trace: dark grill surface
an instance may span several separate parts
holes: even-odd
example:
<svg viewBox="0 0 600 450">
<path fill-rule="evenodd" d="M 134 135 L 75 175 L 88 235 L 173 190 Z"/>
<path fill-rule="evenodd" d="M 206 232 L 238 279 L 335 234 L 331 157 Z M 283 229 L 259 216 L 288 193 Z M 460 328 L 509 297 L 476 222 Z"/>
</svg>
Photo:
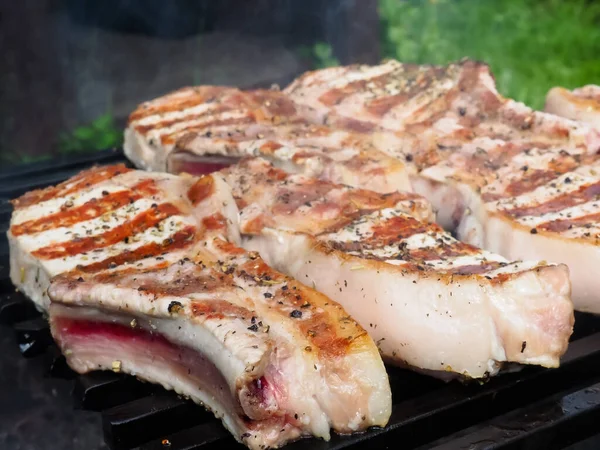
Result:
<svg viewBox="0 0 600 450">
<path fill-rule="evenodd" d="M 353 436 L 333 436 L 330 443 L 309 438 L 286 446 L 291 450 L 310 449 L 318 450 L 399 448 L 404 449 L 519 449 L 600 448 L 600 438 L 594 436 L 600 433 L 600 317 L 577 313 L 575 330 L 570 347 L 559 369 L 551 370 L 528 366 L 519 372 L 505 374 L 482 384 L 445 383 L 410 372 L 388 367 L 394 399 L 393 413 L 388 427 Z M 45 357 L 52 361 L 50 371 L 53 376 L 74 380 L 73 395 L 79 408 L 97 411 L 102 417 L 105 440 L 111 449 L 169 450 L 241 448 L 216 419 L 202 408 L 157 386 L 140 382 L 132 377 L 106 372 L 97 372 L 79 376 L 70 370 L 52 342 L 46 322 L 25 298 L 15 291 L 8 277 L 8 249 L 6 238 L 0 240 L 0 323 L 14 328 L 23 357 Z M 8 200 L 31 189 L 57 183 L 95 163 L 104 164 L 125 161 L 121 153 L 111 151 L 0 171 L 0 227 L 3 233 L 7 230 L 11 209 Z M 586 440 L 580 447 L 576 443 Z"/>
</svg>

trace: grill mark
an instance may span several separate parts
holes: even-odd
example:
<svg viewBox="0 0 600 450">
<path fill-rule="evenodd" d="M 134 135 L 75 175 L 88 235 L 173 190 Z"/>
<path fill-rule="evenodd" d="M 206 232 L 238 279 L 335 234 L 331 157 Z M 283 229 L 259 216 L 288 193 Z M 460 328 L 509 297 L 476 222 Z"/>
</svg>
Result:
<svg viewBox="0 0 600 450">
<path fill-rule="evenodd" d="M 63 197 L 116 176 L 131 171 L 123 164 L 110 166 L 96 167 L 84 171 L 66 181 L 55 186 L 39 190 L 30 191 L 12 202 L 15 208 L 22 208 L 43 202 L 54 198 Z M 71 184 L 71 187 L 66 187 Z"/>
<path fill-rule="evenodd" d="M 559 177 L 561 174 L 553 171 L 530 169 L 524 175 L 521 179 L 511 182 L 505 189 L 503 196 L 506 197 L 518 196 L 528 192 L 530 192 L 541 186 L 542 186 Z"/>
<path fill-rule="evenodd" d="M 67 208 L 63 206 L 59 212 L 37 219 L 25 222 L 11 227 L 11 233 L 15 236 L 26 234 L 32 234 L 58 228 L 71 226 L 81 222 L 93 219 L 120 208 L 137 200 L 141 199 L 145 195 L 152 196 L 158 193 L 154 180 L 147 179 L 137 184 L 130 189 L 112 193 L 108 195 L 92 199 L 85 203 L 77 207 L 71 208 Z"/>
<path fill-rule="evenodd" d="M 375 116 L 379 117 L 383 117 L 387 113 L 393 108 L 401 104 L 406 102 L 416 95 L 416 92 L 409 93 L 402 93 L 395 95 L 384 97 L 377 98 L 365 104 L 365 108 L 367 112 Z"/>
<path fill-rule="evenodd" d="M 477 165 L 483 169 L 491 170 L 508 165 L 516 156 L 527 152 L 534 148 L 541 149 L 545 148 L 543 143 L 535 143 L 529 142 L 524 145 L 516 145 L 510 142 L 506 142 L 502 144 L 497 145 L 486 153 L 482 154 L 475 154 L 473 158 L 477 163 Z"/>
<path fill-rule="evenodd" d="M 205 176 L 196 181 L 188 191 L 187 196 L 194 206 L 197 205 L 210 196 L 215 192 L 214 180 L 213 180 L 212 176 Z"/>
<path fill-rule="evenodd" d="M 423 198 L 416 194 L 408 192 L 395 192 L 384 194 L 382 194 L 372 191 L 360 189 L 354 189 L 349 191 L 350 197 L 350 202 L 358 206 L 361 211 L 376 210 L 392 207 L 401 202 L 417 200 L 423 200 Z"/>
<path fill-rule="evenodd" d="M 486 177 L 493 175 L 501 168 L 511 163 L 514 157 L 527 151 L 533 148 L 541 148 L 535 143 L 529 143 L 526 145 L 516 145 L 509 142 L 498 145 L 487 151 L 478 151 L 472 154 L 462 154 L 455 164 L 456 166 L 461 168 L 463 171 L 472 175 L 480 175 Z M 488 193 L 483 195 L 484 201 L 489 201 L 488 199 L 494 199 L 501 198 L 505 193 Z M 464 141 L 471 141 L 471 137 Z M 462 143 L 457 143 L 458 146 L 462 146 Z M 444 155 L 441 159 L 447 159 Z M 457 158 L 456 154 L 451 157 Z M 531 174 L 535 171 L 531 169 Z"/>
<path fill-rule="evenodd" d="M 91 281 L 99 283 L 109 282 L 114 283 L 123 281 L 120 280 L 126 280 L 128 276 L 135 274 L 143 274 L 158 273 L 171 266 L 174 263 L 167 261 L 157 261 L 157 264 L 150 266 L 145 266 L 144 268 L 132 267 L 123 267 L 115 270 L 107 271 L 103 271 L 96 273 L 92 273 L 89 277 L 81 276 L 87 281 Z M 71 278 L 79 276 L 79 271 L 71 271 L 67 276 Z M 86 275 L 85 273 L 81 273 L 81 275 Z"/>
<path fill-rule="evenodd" d="M 194 133 L 198 134 L 203 130 L 208 129 L 212 127 L 232 125 L 238 126 L 252 124 L 256 123 L 256 119 L 251 114 L 246 116 L 227 119 L 217 119 L 200 124 L 193 124 L 178 130 L 172 133 L 163 135 L 160 138 L 162 144 L 170 144 L 176 141 L 178 136 L 182 136 L 188 133 Z"/>
<path fill-rule="evenodd" d="M 272 209 L 273 214 L 291 214 L 304 204 L 314 202 L 321 200 L 325 200 L 325 196 L 335 187 L 327 183 L 308 183 L 303 185 L 296 185 L 291 188 L 285 187 L 280 187 L 276 195 L 275 203 Z"/>
<path fill-rule="evenodd" d="M 484 203 L 488 203 L 495 202 L 502 199 L 505 196 L 501 193 L 493 192 L 484 192 L 486 193 L 482 193 L 482 199 Z"/>
<path fill-rule="evenodd" d="M 384 175 L 388 170 L 392 170 L 396 165 L 401 166 L 401 164 L 396 160 L 392 160 L 389 165 L 380 164 L 380 160 L 378 160 L 379 155 L 376 152 L 374 155 L 368 154 L 361 150 L 361 152 L 347 160 L 339 161 L 334 162 L 337 164 L 342 164 L 347 168 L 357 172 L 362 172 L 365 174 L 370 174 L 376 176 Z M 372 163 L 376 164 L 373 167 Z"/>
<path fill-rule="evenodd" d="M 562 174 L 567 172 L 572 171 L 579 165 L 578 160 L 581 160 L 582 158 L 573 157 L 572 155 L 564 156 L 562 155 L 559 157 L 551 160 L 548 165 L 549 170 L 553 170 Z M 592 157 L 590 161 L 584 161 L 582 165 L 590 164 L 596 159 L 596 155 L 589 155 Z"/>
<path fill-rule="evenodd" d="M 489 261 L 484 263 L 475 265 L 469 265 L 461 266 L 443 270 L 445 272 L 449 274 L 462 275 L 480 275 L 490 271 L 495 270 L 503 266 L 500 262 Z M 496 279 L 496 277 L 493 278 Z"/>
<path fill-rule="evenodd" d="M 458 94 L 458 88 L 454 87 L 446 91 L 437 98 L 426 98 L 408 118 L 404 119 L 405 127 L 408 130 L 416 127 L 425 128 L 431 128 L 437 121 L 448 117 L 450 105 Z M 465 119 L 464 117 L 460 117 L 458 121 L 460 125 L 466 128 L 461 121 Z"/>
<path fill-rule="evenodd" d="M 399 70 L 397 69 L 369 78 L 352 81 L 340 88 L 333 88 L 321 95 L 317 100 L 325 105 L 330 107 L 338 104 L 346 97 L 358 92 L 364 91 L 368 91 L 367 86 L 373 84 L 380 88 L 385 87 L 388 82 L 397 83 L 397 80 L 401 79 L 405 82 L 401 88 L 401 92 L 393 96 L 388 96 L 387 98 L 398 96 L 406 95 L 410 98 L 429 87 L 435 82 L 449 76 L 450 72 L 449 68 L 441 66 L 429 66 L 424 71 L 422 66 L 407 64 L 403 64 Z M 384 105 L 389 100 L 381 100 Z M 394 102 L 402 99 L 400 98 L 392 100 Z M 376 113 L 378 108 L 376 104 Z"/>
<path fill-rule="evenodd" d="M 168 296 L 184 297 L 194 293 L 203 293 L 223 291 L 226 288 L 233 290 L 233 284 L 230 277 L 211 270 L 208 272 L 203 272 L 184 275 L 180 278 L 168 282 L 156 281 L 146 281 L 138 285 L 137 290 L 152 295 L 156 298 Z M 192 312 L 194 316 L 202 315 L 203 308 L 196 302 L 192 304 Z"/>
<path fill-rule="evenodd" d="M 432 248 L 412 249 L 408 251 L 409 256 L 409 260 L 429 261 L 454 257 L 480 254 L 480 249 L 471 245 L 459 241 L 455 241 L 450 244 L 442 243 L 440 239 L 438 242 L 438 246 Z"/>
<path fill-rule="evenodd" d="M 269 220 L 264 214 L 260 214 L 251 220 L 247 220 L 242 223 L 241 231 L 245 234 L 256 235 L 260 234 L 260 233 L 266 226 L 271 224 L 273 220 Z"/>
<path fill-rule="evenodd" d="M 208 230 L 227 229 L 227 220 L 221 213 L 217 213 L 210 216 L 204 217 L 202 221 L 204 227 Z"/>
<path fill-rule="evenodd" d="M 178 150 L 189 150 L 196 141 L 200 140 L 199 145 L 207 145 L 203 143 L 208 141 L 208 145 L 226 146 L 226 150 L 235 152 L 239 151 L 240 143 L 250 142 L 254 139 L 245 134 L 245 128 L 239 128 L 234 124 L 225 128 L 213 128 L 207 131 L 191 131 L 177 137 L 175 147 Z M 207 141 L 203 141 L 203 139 L 210 139 Z"/>
<path fill-rule="evenodd" d="M 596 225 L 600 220 L 600 213 L 595 213 L 571 219 L 559 219 L 551 221 L 536 225 L 535 229 L 541 230 L 560 233 L 572 228 L 576 228 L 583 227 L 587 225 Z"/>
<path fill-rule="evenodd" d="M 227 95 L 222 97 L 222 103 L 227 106 L 234 109 L 239 110 L 245 110 L 250 111 L 260 109 L 261 105 L 255 101 L 248 91 L 241 91 L 237 89 L 228 88 L 230 89 Z"/>
<path fill-rule="evenodd" d="M 416 167 L 419 171 L 432 166 L 447 158 L 446 156 L 425 142 L 420 142 L 415 138 L 410 138 L 410 146 L 413 150 L 409 154 L 411 157 L 411 165 Z"/>
<path fill-rule="evenodd" d="M 376 243 L 383 246 L 392 244 L 401 239 L 405 239 L 416 234 L 424 233 L 429 231 L 434 233 L 438 233 L 444 231 L 439 227 L 432 224 L 426 224 L 415 219 L 409 216 L 397 216 L 386 220 L 383 224 L 378 224 L 372 227 L 373 236 L 369 239 L 372 243 Z"/>
<path fill-rule="evenodd" d="M 369 103 L 366 107 L 367 111 L 377 116 L 381 117 L 395 107 L 403 103 L 407 103 L 422 93 L 432 93 L 434 98 L 430 98 L 414 112 L 413 116 L 418 117 L 422 115 L 425 111 L 430 118 L 426 120 L 430 125 L 437 119 L 434 117 L 440 118 L 447 113 L 447 104 L 453 99 L 457 92 L 457 88 L 449 89 L 445 95 L 440 96 L 440 91 L 436 83 L 452 75 L 444 66 L 438 67 L 433 66 L 428 68 L 425 72 L 413 69 L 411 73 L 404 77 L 406 80 L 406 85 L 402 87 L 402 92 L 393 96 L 381 97 Z"/>
<path fill-rule="evenodd" d="M 248 92 L 249 97 L 255 102 L 263 108 L 271 115 L 283 117 L 294 117 L 297 113 L 295 104 L 286 96 L 279 92 L 264 90 L 257 90 Z"/>
<path fill-rule="evenodd" d="M 265 143 L 260 147 L 261 154 L 262 153 L 268 155 L 272 154 L 277 150 L 283 147 L 284 146 L 279 143 L 274 141 L 269 141 Z"/>
<path fill-rule="evenodd" d="M 313 312 L 310 319 L 302 321 L 299 326 L 303 335 L 307 336 L 308 341 L 317 349 L 321 357 L 328 360 L 341 357 L 345 355 L 349 352 L 349 348 L 354 344 L 359 345 L 360 340 L 366 337 L 367 333 L 356 325 L 356 334 L 349 339 L 345 337 L 339 336 L 338 330 L 329 322 L 337 319 L 331 317 L 326 313 L 317 313 Z M 355 322 L 349 318 L 349 322 Z"/>
<path fill-rule="evenodd" d="M 301 150 L 294 153 L 291 159 L 294 163 L 300 164 L 307 159 L 314 158 L 312 157 L 317 157 L 325 163 L 331 163 L 332 161 L 331 157 L 326 153 L 324 154 L 317 151 Z M 336 161 L 339 163 L 347 163 L 344 161 Z"/>
<path fill-rule="evenodd" d="M 56 244 L 41 248 L 31 253 L 33 256 L 44 260 L 48 260 L 72 256 L 97 249 L 104 248 L 122 241 L 126 238 L 137 234 L 157 225 L 165 219 L 176 214 L 181 213 L 179 209 L 170 203 L 166 203 L 145 211 L 137 215 L 133 219 L 99 235 L 95 236 L 80 238 L 76 238 L 68 242 Z"/>
<path fill-rule="evenodd" d="M 235 245 L 230 242 L 220 239 L 216 238 L 213 242 L 214 247 L 218 249 L 223 253 L 225 253 L 231 256 L 235 256 L 246 255 L 247 251 Z"/>
<path fill-rule="evenodd" d="M 560 157 L 550 160 L 548 164 L 548 170 L 534 169 L 527 170 L 521 180 L 518 180 L 508 185 L 503 192 L 487 192 L 482 194 L 482 198 L 484 202 L 489 202 L 496 201 L 503 198 L 520 195 L 533 190 L 557 178 L 561 175 L 575 169 L 579 164 L 575 158 L 561 155 Z M 547 148 L 549 144 L 537 143 L 528 143 L 526 147 L 522 146 L 506 145 L 498 149 L 488 153 L 488 159 L 480 159 L 478 166 L 491 165 L 498 167 L 509 163 L 510 159 L 532 148 Z M 477 169 L 468 166 L 467 170 L 473 172 Z"/>
<path fill-rule="evenodd" d="M 359 88 L 354 89 L 346 87 L 345 89 L 335 88 L 326 92 L 317 99 L 326 106 L 330 107 L 335 106 L 342 102 L 346 97 L 359 90 Z"/>
<path fill-rule="evenodd" d="M 336 185 L 325 182 L 317 182 L 300 185 L 296 185 L 291 189 L 284 187 L 280 188 L 277 194 L 275 203 L 272 209 L 273 214 L 292 214 L 301 206 L 305 204 L 311 208 L 311 213 L 320 216 L 331 210 L 339 210 L 335 223 L 340 224 L 342 220 L 344 224 L 360 215 L 388 207 L 392 207 L 401 201 L 409 200 L 415 196 L 396 192 L 383 195 L 370 191 L 358 189 L 345 192 L 343 196 L 336 196 L 335 201 L 328 201 L 327 196 L 331 191 L 337 189 Z M 268 175 L 269 180 L 274 178 Z"/>
<path fill-rule="evenodd" d="M 266 172 L 264 176 L 273 182 L 283 181 L 287 179 L 288 175 L 286 172 L 281 169 L 278 169 L 270 164 L 268 164 Z M 247 158 L 246 162 L 249 163 L 244 165 L 248 167 L 252 167 L 252 160 Z"/>
<path fill-rule="evenodd" d="M 382 83 L 390 78 L 390 72 L 386 72 L 386 73 L 370 78 L 352 81 L 340 88 L 333 88 L 319 96 L 318 101 L 327 106 L 331 107 L 339 104 L 347 97 L 353 94 L 365 90 L 367 83 Z"/>
<path fill-rule="evenodd" d="M 333 118 L 329 115 L 327 120 L 331 121 L 333 126 L 346 130 L 359 133 L 367 133 L 375 131 L 377 127 L 376 123 L 373 123 L 356 119 L 345 117 L 337 117 Z"/>
<path fill-rule="evenodd" d="M 500 108 L 503 106 L 506 101 L 501 99 L 498 95 L 490 91 L 486 91 L 477 95 L 478 104 L 480 105 L 481 109 L 486 115 L 485 119 L 489 119 L 496 118 L 500 112 Z M 519 127 L 524 124 L 525 118 L 515 119 L 514 123 L 508 123 L 514 127 Z M 482 123 L 486 121 L 483 119 Z"/>
<path fill-rule="evenodd" d="M 91 273 L 126 264 L 130 264 L 139 260 L 156 256 L 171 251 L 184 248 L 193 243 L 193 239 L 196 231 L 194 227 L 188 226 L 166 239 L 161 243 L 153 242 L 140 247 L 134 250 L 125 250 L 120 254 L 86 266 L 81 265 L 77 266 L 75 270 L 85 273 Z"/>
<path fill-rule="evenodd" d="M 153 124 L 145 125 L 134 125 L 135 129 L 141 134 L 145 135 L 152 130 L 158 130 L 169 127 L 178 123 L 190 121 L 199 119 L 203 117 L 211 116 L 226 112 L 231 110 L 223 105 L 219 105 L 214 108 L 209 109 L 200 113 L 183 117 L 177 119 L 165 120 L 160 121 Z"/>
<path fill-rule="evenodd" d="M 442 246 L 426 249 L 403 249 L 401 243 L 398 249 L 398 254 L 382 257 L 362 252 L 366 248 L 382 248 L 381 244 L 374 245 L 364 244 L 368 241 L 343 243 L 332 241 L 326 243 L 335 250 L 347 253 L 353 252 L 359 254 L 354 254 L 362 259 L 382 262 L 395 259 L 405 262 L 400 267 L 403 272 L 425 273 L 430 274 L 480 275 L 503 266 L 503 263 L 492 261 L 486 261 L 482 260 L 480 264 L 473 264 L 450 267 L 436 267 L 427 262 L 441 260 L 451 257 L 456 257 L 472 255 L 476 255 L 480 253 L 480 249 L 461 242 L 455 244 Z M 387 245 L 395 244 L 397 241 L 391 240 Z"/>
<path fill-rule="evenodd" d="M 178 99 L 174 98 L 164 98 L 159 102 L 152 102 L 143 104 L 129 116 L 129 124 L 150 116 L 164 114 L 170 112 L 175 112 L 184 109 L 188 109 L 199 105 L 203 103 L 209 103 L 226 93 L 235 90 L 231 88 L 212 86 L 201 86 L 203 87 L 191 89 L 183 89 L 175 92 L 171 95 L 188 91 L 190 95 Z"/>
<path fill-rule="evenodd" d="M 563 210 L 563 209 L 585 203 L 591 200 L 600 198 L 600 182 L 582 186 L 576 191 L 562 194 L 544 203 L 534 206 L 527 207 L 527 206 L 508 209 L 501 211 L 505 214 L 515 218 L 519 218 L 527 216 L 539 216 L 543 214 L 551 213 Z"/>
<path fill-rule="evenodd" d="M 517 270 L 519 271 L 502 273 L 494 275 L 494 277 L 489 281 L 494 285 L 501 285 L 505 283 L 512 278 L 513 278 L 520 275 L 520 274 L 525 273 L 521 270 Z M 525 271 L 527 272 L 538 271 L 534 268 L 532 269 Z M 493 270 L 495 269 L 490 269 Z"/>
<path fill-rule="evenodd" d="M 329 245 L 335 249 L 346 253 L 353 252 L 358 253 L 364 258 L 382 261 L 393 259 L 405 261 L 408 263 L 415 264 L 460 256 L 475 255 L 480 253 L 480 249 L 465 243 L 458 241 L 453 242 L 449 245 L 439 239 L 435 247 L 411 249 L 406 248 L 406 245 L 396 239 L 391 238 L 387 240 L 382 241 L 378 239 L 367 238 L 358 242 L 344 242 L 328 241 Z M 397 248 L 395 254 L 390 256 L 382 257 L 363 252 L 364 249 L 372 250 L 384 248 L 386 246 L 393 246 L 397 244 Z"/>
<path fill-rule="evenodd" d="M 290 136 L 292 138 L 313 138 L 324 137 L 328 136 L 340 131 L 329 127 L 320 125 L 316 125 L 308 122 L 304 120 L 305 121 L 299 122 L 295 125 L 288 126 L 285 128 L 286 132 L 286 136 Z M 345 145 L 350 145 L 352 144 L 344 142 Z"/>
<path fill-rule="evenodd" d="M 473 139 L 474 137 L 472 130 L 466 128 L 460 128 L 451 132 L 451 134 L 447 133 L 442 134 L 438 131 L 432 130 L 434 124 L 443 119 L 447 118 L 448 114 L 448 110 L 443 108 L 436 110 L 430 111 L 431 103 L 428 103 L 417 110 L 418 114 L 412 114 L 416 119 L 406 119 L 404 127 L 405 130 L 417 135 L 427 132 L 434 132 L 437 139 L 442 139 L 450 137 L 454 137 L 461 140 L 463 143 Z"/>
<path fill-rule="evenodd" d="M 240 317 L 244 320 L 249 321 L 252 317 L 256 318 L 256 314 L 252 311 L 240 306 L 235 305 L 224 300 L 206 300 L 202 301 L 193 301 L 191 305 L 192 316 L 203 316 L 206 320 L 215 319 L 221 320 L 227 317 L 239 319 Z"/>
</svg>

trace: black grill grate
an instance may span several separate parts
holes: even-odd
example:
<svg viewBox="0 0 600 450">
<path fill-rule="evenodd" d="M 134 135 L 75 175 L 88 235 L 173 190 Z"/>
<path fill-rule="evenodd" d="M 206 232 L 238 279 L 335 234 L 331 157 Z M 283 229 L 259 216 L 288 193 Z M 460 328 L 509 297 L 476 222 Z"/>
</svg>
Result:
<svg viewBox="0 0 600 450">
<path fill-rule="evenodd" d="M 388 427 L 353 436 L 333 436 L 330 442 L 308 439 L 291 444 L 286 448 L 298 450 L 313 449 L 317 450 L 398 448 L 411 449 L 559 449 L 600 433 L 600 317 L 577 313 L 575 332 L 569 349 L 559 369 L 552 370 L 530 367 L 495 378 L 482 385 L 447 384 L 410 372 L 388 367 L 394 399 L 393 413 Z M 0 242 L 0 323 L 14 327 L 22 354 L 26 357 L 48 357 L 52 375 L 74 380 L 73 394 L 77 408 L 97 411 L 102 415 L 105 440 L 111 449 L 172 450 L 236 448 L 237 444 L 217 420 L 202 408 L 157 386 L 138 381 L 132 377 L 106 372 L 99 372 L 78 376 L 70 370 L 52 342 L 46 322 L 25 298 L 15 291 L 8 277 L 8 247 L 5 238 Z M 6 232 L 11 210 L 8 200 L 31 189 L 56 183 L 95 163 L 104 164 L 125 161 L 121 153 L 114 151 L 18 167 L 10 171 L 0 171 L 0 228 Z M 591 443 L 589 448 L 600 448 L 600 439 Z"/>
</svg>

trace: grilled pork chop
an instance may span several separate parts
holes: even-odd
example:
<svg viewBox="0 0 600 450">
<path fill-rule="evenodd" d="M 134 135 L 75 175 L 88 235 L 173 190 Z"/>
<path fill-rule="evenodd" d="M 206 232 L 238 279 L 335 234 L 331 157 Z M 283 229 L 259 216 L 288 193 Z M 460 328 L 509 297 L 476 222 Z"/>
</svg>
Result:
<svg viewBox="0 0 600 450">
<path fill-rule="evenodd" d="M 558 87 L 552 88 L 547 94 L 545 106 L 545 111 L 553 114 L 589 124 L 597 129 L 600 129 L 600 86 L 594 85 L 588 85 L 570 91 L 564 88 Z"/>
<path fill-rule="evenodd" d="M 385 131 L 374 140 L 382 150 L 403 159 L 419 170 L 446 159 L 466 145 L 482 146 L 482 148 L 497 147 L 507 142 L 533 145 L 577 147 L 584 146 L 594 151 L 600 147 L 600 136 L 592 128 L 552 115 L 534 111 L 522 104 L 503 97 L 496 90 L 494 78 L 486 64 L 467 60 L 445 66 L 435 66 L 404 64 L 392 60 L 378 66 L 366 66 L 358 65 L 329 68 L 304 74 L 283 91 L 299 105 L 299 112 L 309 108 L 318 112 L 310 115 L 339 128 L 374 132 Z"/>
<path fill-rule="evenodd" d="M 188 172 L 194 174 L 208 173 L 233 163 L 243 157 L 258 155 L 269 159 L 288 171 L 299 172 L 338 183 L 364 187 L 381 192 L 392 192 L 398 189 L 409 190 L 411 186 L 403 163 L 374 148 L 368 137 L 311 123 L 301 116 L 311 119 L 311 109 L 299 108 L 280 92 L 262 90 L 243 92 L 233 88 L 203 86 L 195 88 L 186 88 L 143 104 L 132 114 L 125 135 L 125 153 L 138 167 L 174 173 Z"/>
<path fill-rule="evenodd" d="M 220 172 L 231 187 L 240 211 L 240 226 L 245 248 L 258 251 L 269 264 L 315 288 L 339 302 L 369 332 L 388 361 L 424 370 L 478 378 L 496 374 L 505 361 L 555 367 L 566 349 L 573 323 L 573 308 L 570 299 L 570 284 L 566 266 L 529 261 L 515 262 L 458 241 L 438 226 L 427 222 L 430 211 L 415 194 L 377 194 L 311 179 L 301 175 L 289 175 L 259 159 L 245 161 Z"/>
<path fill-rule="evenodd" d="M 27 194 L 17 200 L 9 234 L 11 254 L 11 276 L 16 286 L 49 312 L 52 332 L 72 368 L 80 373 L 101 369 L 128 373 L 189 397 L 213 411 L 238 440 L 255 449 L 277 446 L 302 436 L 311 435 L 329 439 L 331 429 L 345 433 L 387 424 L 391 408 L 391 394 L 385 369 L 375 345 L 366 332 L 336 302 L 267 266 L 257 254 L 244 251 L 233 243 L 240 240 L 237 227 L 238 211 L 229 187 L 219 178 L 206 177 L 202 179 L 129 170 L 122 165 L 90 169 L 57 186 Z"/>
<path fill-rule="evenodd" d="M 352 66 L 327 69 L 303 75 L 285 90 L 297 103 L 314 109 L 332 125 L 356 129 L 372 128 L 373 140 L 379 148 L 406 162 L 412 173 L 411 179 L 414 190 L 432 202 L 440 225 L 457 232 L 459 239 L 512 259 L 544 259 L 568 264 L 573 282 L 573 296 L 576 308 L 585 311 L 600 312 L 596 294 L 600 288 L 600 282 L 585 266 L 599 259 L 598 236 L 599 229 L 597 153 L 600 148 L 600 134 L 591 127 L 549 114 L 534 111 L 524 105 L 499 96 L 488 66 L 468 60 L 445 67 L 407 65 L 391 61 L 379 66 Z"/>
</svg>

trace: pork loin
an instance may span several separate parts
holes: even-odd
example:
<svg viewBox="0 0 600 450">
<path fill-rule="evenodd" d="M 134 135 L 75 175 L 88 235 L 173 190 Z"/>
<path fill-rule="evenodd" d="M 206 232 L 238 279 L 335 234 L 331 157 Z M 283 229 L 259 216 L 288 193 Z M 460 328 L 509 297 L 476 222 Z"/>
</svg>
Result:
<svg viewBox="0 0 600 450">
<path fill-rule="evenodd" d="M 595 294 L 600 288 L 600 282 L 585 266 L 599 259 L 597 195 L 594 186 L 600 181 L 596 169 L 597 154 L 600 149 L 600 133 L 589 126 L 546 113 L 534 111 L 522 104 L 503 97 L 497 92 L 492 74 L 486 64 L 465 60 L 445 67 L 408 65 L 393 61 L 377 66 L 350 66 L 326 69 L 305 74 L 284 90 L 298 104 L 315 109 L 333 125 L 357 130 L 369 126 L 375 131 L 373 142 L 382 150 L 408 164 L 413 190 L 431 200 L 440 225 L 457 233 L 459 239 L 500 254 L 509 259 L 539 259 L 565 263 L 569 266 L 573 284 L 573 297 L 576 309 L 600 313 L 600 305 Z"/>
<path fill-rule="evenodd" d="M 245 248 L 258 251 L 270 265 L 314 287 L 339 302 L 373 337 L 385 359 L 393 363 L 427 371 L 478 378 L 496 374 L 506 361 L 555 367 L 567 347 L 574 320 L 567 266 L 539 261 L 512 261 L 457 240 L 438 226 L 427 221 L 431 217 L 428 208 L 419 207 L 421 200 L 413 194 L 376 194 L 285 173 L 258 159 L 244 161 L 219 173 L 231 187 L 240 211 L 240 228 Z"/>
<path fill-rule="evenodd" d="M 386 424 L 391 411 L 391 394 L 386 372 L 374 342 L 340 305 L 322 294 L 268 267 L 258 255 L 239 248 L 238 211 L 229 187 L 219 178 L 198 178 L 130 170 L 121 165 L 90 169 L 55 187 L 29 193 L 16 200 L 10 231 L 11 276 L 15 285 L 49 313 L 52 333 L 72 368 L 80 374 L 97 369 L 127 373 L 171 389 L 211 409 L 238 440 L 255 449 L 279 446 L 295 438 L 312 435 L 329 440 L 331 430 L 347 433 Z"/>
</svg>

